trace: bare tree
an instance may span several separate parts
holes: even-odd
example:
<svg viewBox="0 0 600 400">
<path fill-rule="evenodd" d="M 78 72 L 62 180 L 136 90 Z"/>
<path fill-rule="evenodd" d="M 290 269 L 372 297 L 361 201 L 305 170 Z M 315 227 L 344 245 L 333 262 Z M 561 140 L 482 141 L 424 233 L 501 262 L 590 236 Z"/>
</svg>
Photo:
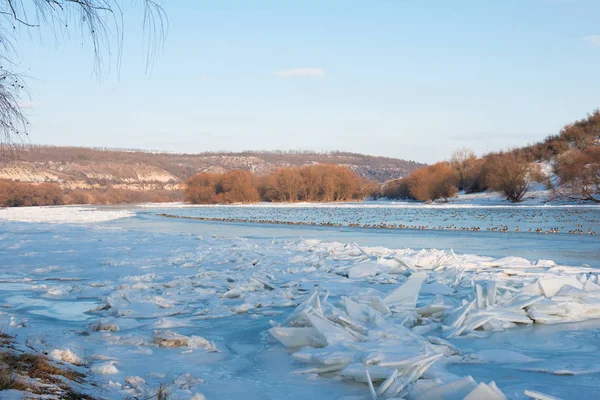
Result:
<svg viewBox="0 0 600 400">
<path fill-rule="evenodd" d="M 281 168 L 273 173 L 270 185 L 279 201 L 286 202 L 293 202 L 297 201 L 300 192 L 302 188 L 302 177 L 298 169 L 294 168 Z"/>
<path fill-rule="evenodd" d="M 258 201 L 279 202 L 292 202 L 301 201 L 322 202 L 362 200 L 368 196 L 376 197 L 380 195 L 380 188 L 378 184 L 359 176 L 349 168 L 332 164 L 323 164 L 298 167 L 281 168 L 264 177 L 257 177 L 248 171 L 240 170 L 227 172 L 220 174 L 200 173 L 191 178 L 186 183 L 185 196 L 186 201 L 198 204 L 243 202 L 250 203 Z"/>
<path fill-rule="evenodd" d="M 36 34 L 42 39 L 48 35 L 53 35 L 56 41 L 72 33 L 79 32 L 82 37 L 91 41 L 95 64 L 95 73 L 101 78 L 113 63 L 119 66 L 122 54 L 122 46 L 124 15 L 118 0 L 0 0 L 0 151 L 6 151 L 9 145 L 25 138 L 27 134 L 27 119 L 22 110 L 22 101 L 26 94 L 23 78 L 16 69 L 17 46 L 19 30 L 23 29 Z M 147 54 L 147 68 L 150 68 L 158 50 L 166 35 L 166 15 L 158 0 L 131 0 L 135 4 L 141 4 L 143 9 L 144 44 Z"/>
<path fill-rule="evenodd" d="M 21 109 L 20 98 L 20 94 L 25 88 L 22 80 L 19 75 L 15 74 L 0 65 L 0 160 L 2 160 L 7 150 L 7 145 L 17 139 L 21 139 L 23 135 L 27 135 L 27 120 Z"/>
<path fill-rule="evenodd" d="M 562 187 L 559 189 L 559 193 L 575 200 L 591 201 L 596 203 L 600 203 L 600 147 L 591 147 L 583 151 L 575 149 L 565 153 L 559 158 L 558 169 L 558 174 L 561 180 Z"/>
<path fill-rule="evenodd" d="M 529 190 L 531 183 L 531 175 L 532 169 L 529 163 L 512 153 L 501 153 L 503 154 L 492 155 L 487 157 L 488 170 L 487 179 L 490 187 L 495 190 L 500 191 L 505 195 L 507 199 L 514 203 L 522 201 L 525 195 Z"/>
<path fill-rule="evenodd" d="M 461 190 L 469 191 L 473 185 L 474 177 L 473 178 L 474 170 L 474 165 L 478 159 L 472 150 L 466 148 L 462 148 L 455 151 L 452 155 L 450 161 L 450 165 L 457 170 L 459 177 L 459 181 L 458 188 Z"/>
</svg>

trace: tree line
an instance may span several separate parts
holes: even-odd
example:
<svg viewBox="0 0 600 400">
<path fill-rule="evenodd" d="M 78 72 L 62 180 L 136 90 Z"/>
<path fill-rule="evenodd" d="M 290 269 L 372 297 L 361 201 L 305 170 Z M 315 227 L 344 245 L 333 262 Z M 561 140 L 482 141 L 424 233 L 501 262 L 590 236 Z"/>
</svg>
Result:
<svg viewBox="0 0 600 400">
<path fill-rule="evenodd" d="M 467 193 L 475 193 L 490 190 L 502 192 L 507 199 L 513 202 L 521 201 L 529 189 L 532 182 L 542 180 L 539 167 L 526 161 L 520 157 L 511 153 L 494 153 L 478 159 L 471 150 L 462 149 L 454 153 L 450 161 L 439 162 L 415 171 L 404 178 L 387 183 L 382 189 L 384 197 L 398 199 L 410 199 L 428 202 L 441 199 L 447 200 L 453 197 L 460 191 Z"/>
<path fill-rule="evenodd" d="M 181 201 L 183 197 L 180 191 L 155 190 L 145 191 L 139 191 L 113 188 L 64 190 L 57 183 L 31 183 L 0 180 L 0 207 L 17 207 L 36 206 L 90 204 L 104 205 L 109 204 L 126 204 L 150 202 L 166 202 Z"/>
<path fill-rule="evenodd" d="M 347 167 L 330 164 L 316 164 L 308 166 L 298 167 L 280 168 L 265 176 L 258 176 L 246 170 L 238 170 L 222 173 L 209 173 L 205 172 L 195 175 L 186 182 L 185 200 L 195 204 L 214 204 L 266 202 L 324 202 L 357 201 L 372 196 L 380 196 L 380 185 L 360 176 Z"/>
<path fill-rule="evenodd" d="M 461 149 L 453 153 L 449 161 L 440 162 L 414 171 L 402 179 L 394 180 L 383 185 L 382 192 L 384 197 L 396 199 L 410 199 L 422 201 L 447 200 L 453 197 L 460 191 L 467 193 L 476 193 L 490 190 L 499 191 L 511 202 L 521 202 L 534 182 L 544 183 L 549 189 L 554 189 L 558 194 L 575 200 L 600 202 L 600 110 L 596 110 L 586 118 L 565 126 L 558 135 L 550 136 L 543 141 L 525 147 L 502 152 L 491 153 L 478 158 L 472 150 Z M 541 162 L 548 163 L 559 180 L 558 184 L 545 175 L 541 169 Z"/>
</svg>

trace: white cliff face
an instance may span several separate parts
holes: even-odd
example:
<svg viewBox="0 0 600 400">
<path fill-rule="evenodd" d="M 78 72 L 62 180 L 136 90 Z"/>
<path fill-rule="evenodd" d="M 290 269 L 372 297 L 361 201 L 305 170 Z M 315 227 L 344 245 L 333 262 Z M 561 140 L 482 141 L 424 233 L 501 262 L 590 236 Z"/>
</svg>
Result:
<svg viewBox="0 0 600 400">
<path fill-rule="evenodd" d="M 59 177 L 50 171 L 38 168 L 31 164 L 19 163 L 0 167 L 0 179 L 11 180 L 25 182 L 41 183 L 42 182 L 60 182 Z"/>
<path fill-rule="evenodd" d="M 181 190 L 182 180 L 169 172 L 154 166 L 136 164 L 116 163 L 103 163 L 83 164 L 71 163 L 67 164 L 49 163 L 37 163 L 17 162 L 0 167 L 0 179 L 24 182 L 39 183 L 48 182 L 57 183 L 66 189 L 86 189 L 101 188 L 110 184 L 114 188 L 140 191 L 161 189 L 166 190 Z"/>
<path fill-rule="evenodd" d="M 339 152 L 331 153 L 289 152 L 242 152 L 238 153 L 220 152 L 193 154 L 171 153 L 66 147 L 40 146 L 32 146 L 16 152 L 15 158 L 19 163 L 0 164 L 0 172 L 8 166 L 18 165 L 23 168 L 42 170 L 64 181 L 110 180 L 119 183 L 159 182 L 163 183 L 182 182 L 197 172 L 222 172 L 238 169 L 248 170 L 260 175 L 268 174 L 277 168 L 308 165 L 320 163 L 329 163 L 347 166 L 360 175 L 381 182 L 404 176 L 423 165 L 415 162 L 400 159 Z M 13 179 L 14 173 L 4 179 Z M 0 173 L 7 175 L 6 171 Z"/>
</svg>

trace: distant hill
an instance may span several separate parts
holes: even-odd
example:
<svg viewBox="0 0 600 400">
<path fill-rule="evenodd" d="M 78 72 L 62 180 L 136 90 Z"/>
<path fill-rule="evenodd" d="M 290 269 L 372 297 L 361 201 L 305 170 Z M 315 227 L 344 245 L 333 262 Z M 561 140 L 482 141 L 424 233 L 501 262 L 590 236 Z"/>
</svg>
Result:
<svg viewBox="0 0 600 400">
<path fill-rule="evenodd" d="M 336 164 L 347 166 L 361 176 L 380 182 L 402 177 L 424 165 L 413 161 L 343 152 L 320 153 L 312 152 L 278 151 L 253 151 L 233 153 L 225 152 L 216 152 L 193 154 L 165 153 L 134 150 L 123 150 L 74 147 L 31 146 L 16 151 L 11 161 L 0 164 L 0 179 L 6 179 L 27 182 L 58 182 L 65 189 L 111 187 L 134 190 L 150 190 L 157 189 L 176 190 L 187 179 L 197 173 L 205 171 L 223 172 L 228 170 L 241 169 L 249 170 L 259 175 L 265 175 L 277 168 L 321 163 Z"/>
</svg>

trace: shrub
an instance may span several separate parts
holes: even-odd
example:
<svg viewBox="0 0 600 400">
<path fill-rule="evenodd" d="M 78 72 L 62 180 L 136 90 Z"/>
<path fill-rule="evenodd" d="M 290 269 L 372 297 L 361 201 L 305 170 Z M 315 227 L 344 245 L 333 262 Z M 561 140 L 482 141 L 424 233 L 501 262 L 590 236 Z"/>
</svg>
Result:
<svg viewBox="0 0 600 400">
<path fill-rule="evenodd" d="M 221 179 L 221 187 L 223 191 L 223 201 L 226 203 L 235 203 L 239 202 L 248 203 L 258 202 L 260 199 L 259 193 L 256 187 L 256 183 L 253 175 L 249 171 L 243 170 L 237 170 L 235 171 L 229 172 L 223 175 Z"/>
<path fill-rule="evenodd" d="M 218 194 L 222 191 L 219 174 L 209 173 L 200 173 L 195 175 L 186 182 L 185 197 L 185 201 L 195 204 L 214 204 L 219 202 Z"/>
<path fill-rule="evenodd" d="M 388 184 L 384 189 L 384 195 L 389 198 L 408 198 L 423 201 L 431 201 L 441 199 L 447 200 L 455 196 L 458 191 L 457 185 L 459 184 L 460 178 L 459 173 L 448 163 L 444 162 L 440 162 L 414 171 L 405 178 Z"/>
<path fill-rule="evenodd" d="M 90 192 L 81 190 L 75 190 L 65 195 L 65 204 L 92 204 L 94 201 L 94 197 Z"/>
<path fill-rule="evenodd" d="M 380 185 L 360 177 L 347 167 L 329 164 L 318 164 L 304 167 L 281 168 L 264 177 L 257 177 L 247 171 L 233 171 L 222 174 L 214 174 L 200 173 L 189 179 L 186 184 L 185 197 L 186 201 L 198 204 L 225 203 L 240 202 L 249 203 L 258 201 L 277 202 L 318 201 L 342 201 L 361 200 L 369 196 L 380 197 Z"/>
<path fill-rule="evenodd" d="M 392 199 L 410 199 L 411 197 L 408 182 L 406 179 L 402 178 L 402 179 L 395 180 L 387 183 L 383 186 L 382 192 L 384 197 Z"/>
<path fill-rule="evenodd" d="M 487 156 L 485 162 L 485 178 L 488 186 L 494 190 L 500 191 L 512 202 L 520 202 L 528 191 L 531 183 L 531 165 L 518 156 L 512 153 L 505 153 Z"/>
<path fill-rule="evenodd" d="M 584 151 L 576 149 L 569 151 L 559 158 L 558 170 L 558 174 L 564 187 L 564 194 L 575 199 L 593 201 L 600 204 L 600 148 L 596 147 L 592 147 Z"/>
<path fill-rule="evenodd" d="M 181 191 L 173 190 L 160 190 L 160 189 L 140 191 L 139 190 L 123 189 L 114 188 L 110 186 L 102 189 L 76 189 L 66 193 L 65 197 L 65 204 L 97 204 L 101 205 L 114 204 L 129 204 L 134 203 L 157 202 L 157 203 L 179 201 L 183 200 L 183 195 Z"/>
<path fill-rule="evenodd" d="M 49 183 L 28 183 L 8 181 L 0 181 L 0 206 L 5 207 L 34 206 L 59 205 L 64 204 L 64 195 L 61 189 L 57 184 Z"/>
<path fill-rule="evenodd" d="M 457 172 L 459 177 L 457 186 L 459 190 L 463 190 L 468 193 L 472 191 L 475 186 L 477 165 L 478 159 L 473 151 L 465 148 L 457 150 L 451 155 L 450 164 Z"/>
<path fill-rule="evenodd" d="M 302 177 L 298 168 L 280 168 L 270 175 L 266 181 L 267 189 L 265 192 L 267 196 L 266 201 L 287 202 L 293 202 L 298 201 L 302 188 L 303 182 Z"/>
</svg>

